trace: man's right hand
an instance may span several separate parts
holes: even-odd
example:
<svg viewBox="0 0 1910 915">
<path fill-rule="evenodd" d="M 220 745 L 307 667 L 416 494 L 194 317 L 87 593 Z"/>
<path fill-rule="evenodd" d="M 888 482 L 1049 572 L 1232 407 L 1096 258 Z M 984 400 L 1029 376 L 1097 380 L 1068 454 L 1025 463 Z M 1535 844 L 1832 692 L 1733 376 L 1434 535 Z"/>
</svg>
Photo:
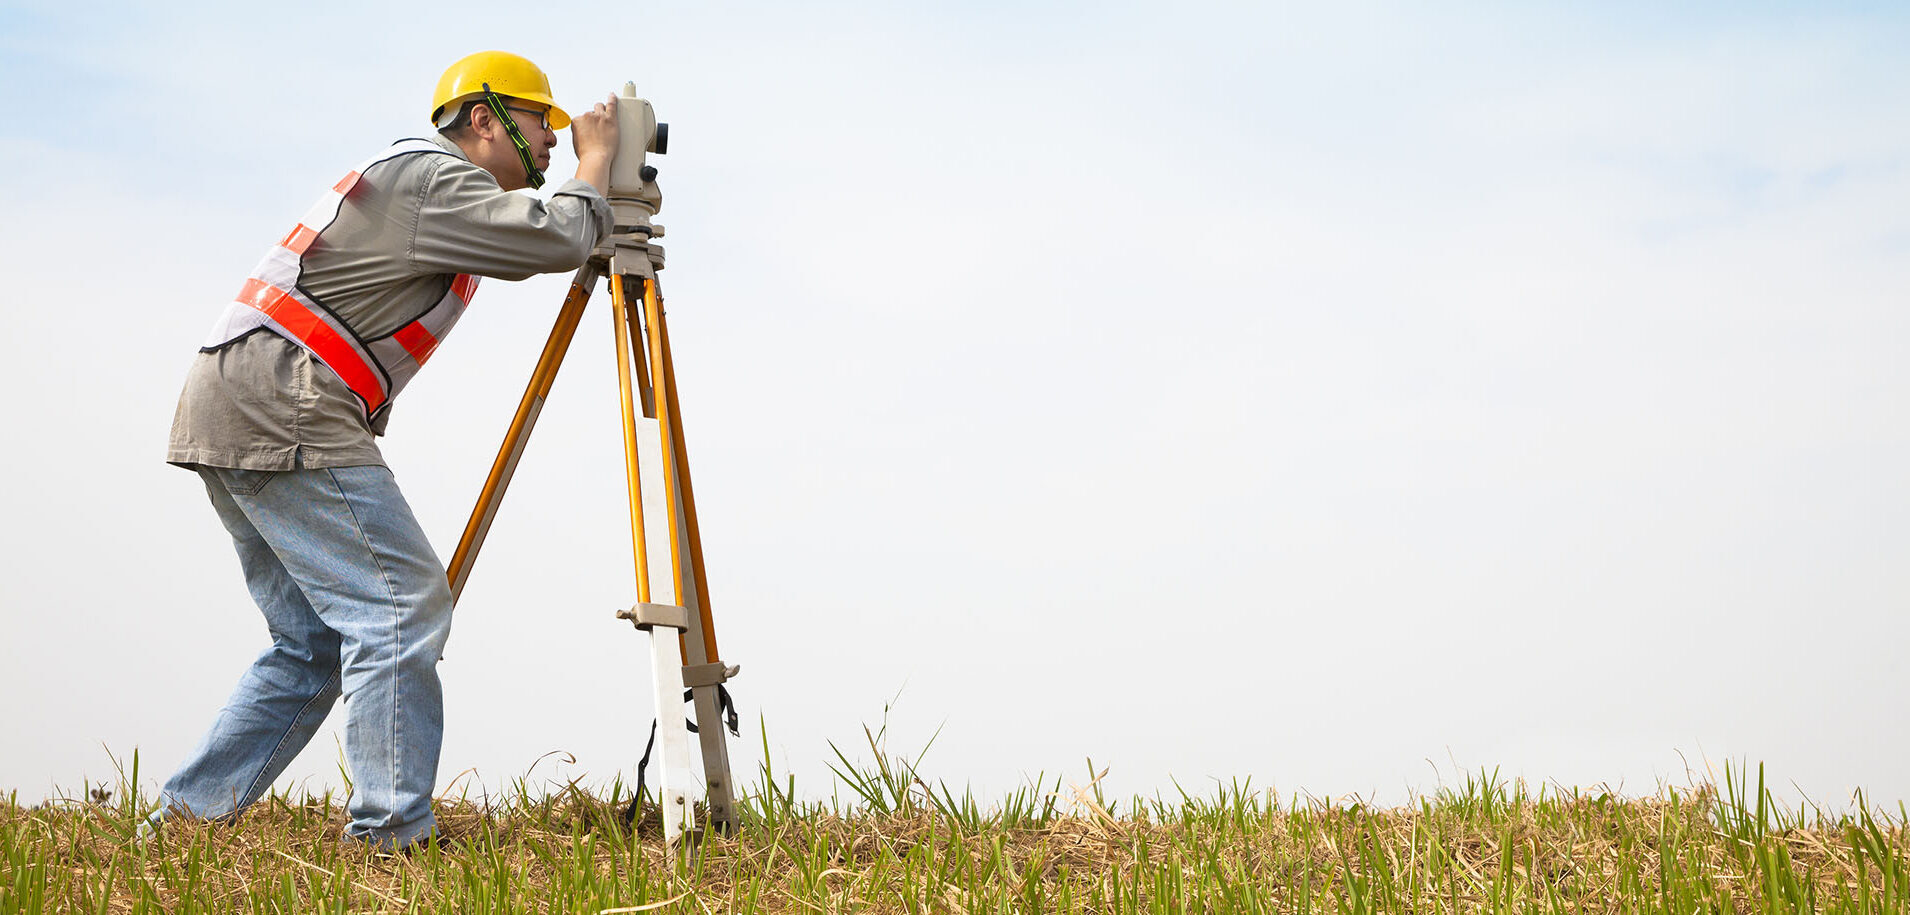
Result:
<svg viewBox="0 0 1910 915">
<path fill-rule="evenodd" d="M 605 102 L 597 103 L 592 110 L 573 115 L 570 126 L 573 142 L 573 148 L 578 159 L 576 178 L 591 184 L 601 193 L 608 193 L 610 165 L 616 154 L 619 138 L 615 94 L 609 94 Z"/>
</svg>

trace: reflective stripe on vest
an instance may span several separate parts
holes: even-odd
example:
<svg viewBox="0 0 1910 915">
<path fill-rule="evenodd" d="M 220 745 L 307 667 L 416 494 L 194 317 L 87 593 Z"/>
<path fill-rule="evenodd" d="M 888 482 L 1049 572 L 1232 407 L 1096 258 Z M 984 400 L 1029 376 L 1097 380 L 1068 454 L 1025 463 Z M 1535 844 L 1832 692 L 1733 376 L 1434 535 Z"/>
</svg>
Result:
<svg viewBox="0 0 1910 915">
<path fill-rule="evenodd" d="M 314 240 L 335 221 L 345 199 L 371 166 L 396 156 L 419 153 L 447 153 L 429 140 L 405 139 L 360 164 L 321 197 L 290 232 L 267 252 L 245 282 L 238 296 L 224 309 L 202 349 L 214 350 L 262 327 L 298 344 L 340 377 L 361 402 L 368 422 L 384 409 L 411 379 L 458 320 L 476 290 L 478 277 L 458 273 L 443 296 L 416 318 L 387 335 L 371 340 L 359 335 L 348 323 L 300 288 L 302 258 Z"/>
</svg>

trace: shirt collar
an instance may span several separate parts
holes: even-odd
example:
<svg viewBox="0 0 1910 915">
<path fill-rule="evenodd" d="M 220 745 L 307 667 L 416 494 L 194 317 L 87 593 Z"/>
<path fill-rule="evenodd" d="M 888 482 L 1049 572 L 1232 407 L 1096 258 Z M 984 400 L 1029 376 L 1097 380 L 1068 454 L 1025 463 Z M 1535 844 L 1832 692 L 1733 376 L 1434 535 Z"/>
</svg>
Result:
<svg viewBox="0 0 1910 915">
<path fill-rule="evenodd" d="M 454 142 L 440 134 L 434 134 L 426 138 L 447 152 L 467 161 L 471 161 L 465 152 Z"/>
</svg>

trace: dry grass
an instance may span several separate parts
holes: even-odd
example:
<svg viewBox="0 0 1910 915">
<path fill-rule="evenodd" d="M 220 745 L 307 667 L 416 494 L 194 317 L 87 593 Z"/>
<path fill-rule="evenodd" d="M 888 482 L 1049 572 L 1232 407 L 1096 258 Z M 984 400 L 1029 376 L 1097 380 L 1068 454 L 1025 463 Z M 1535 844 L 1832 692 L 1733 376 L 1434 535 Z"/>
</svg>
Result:
<svg viewBox="0 0 1910 915">
<path fill-rule="evenodd" d="M 672 858 L 649 822 L 633 836 L 624 830 L 615 801 L 568 788 L 489 807 L 466 801 L 441 803 L 440 821 L 464 847 L 397 857 L 372 854 L 340 840 L 346 814 L 332 799 L 269 797 L 235 824 L 171 823 L 156 841 L 137 840 L 138 804 L 105 799 L 31 806 L 0 801 L 0 913 L 319 911 L 454 912 L 1211 912 L 1910 912 L 1910 837 L 1902 812 L 1885 818 L 1863 807 L 1836 817 L 1809 807 L 1781 810 L 1742 777 L 1637 799 L 1577 791 L 1537 793 L 1484 775 L 1399 808 L 1319 801 L 1285 802 L 1238 785 L 1210 797 L 1110 803 L 1093 790 L 1037 784 L 987 808 L 925 783 L 897 760 L 860 770 L 844 759 L 838 774 L 860 798 L 854 806 L 801 802 L 766 773 L 737 836 L 706 836 L 697 853 Z"/>
</svg>

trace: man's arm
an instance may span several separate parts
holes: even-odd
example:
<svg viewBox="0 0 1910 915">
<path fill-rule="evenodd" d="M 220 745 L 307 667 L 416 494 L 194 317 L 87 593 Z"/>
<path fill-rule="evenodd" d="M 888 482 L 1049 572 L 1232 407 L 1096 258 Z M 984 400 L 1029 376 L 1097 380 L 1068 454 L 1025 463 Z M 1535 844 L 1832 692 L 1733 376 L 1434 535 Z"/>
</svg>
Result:
<svg viewBox="0 0 1910 915">
<path fill-rule="evenodd" d="M 503 191 L 490 173 L 462 159 L 435 156 L 434 170 L 424 189 L 411 237 L 409 264 L 416 273 L 465 273 L 516 281 L 534 274 L 569 270 L 580 266 L 613 223 L 608 203 L 596 188 L 582 180 L 567 180 L 548 201 L 530 195 Z"/>
<path fill-rule="evenodd" d="M 425 189 L 411 244 L 411 266 L 424 273 L 468 273 L 510 280 L 522 279 L 534 274 L 570 270 L 581 265 L 613 223 L 606 199 L 610 167 L 618 145 L 614 95 L 573 117 L 570 128 L 578 161 L 576 177 L 559 187 L 549 201 L 503 190 L 489 172 L 460 158 L 437 162 Z"/>
</svg>

